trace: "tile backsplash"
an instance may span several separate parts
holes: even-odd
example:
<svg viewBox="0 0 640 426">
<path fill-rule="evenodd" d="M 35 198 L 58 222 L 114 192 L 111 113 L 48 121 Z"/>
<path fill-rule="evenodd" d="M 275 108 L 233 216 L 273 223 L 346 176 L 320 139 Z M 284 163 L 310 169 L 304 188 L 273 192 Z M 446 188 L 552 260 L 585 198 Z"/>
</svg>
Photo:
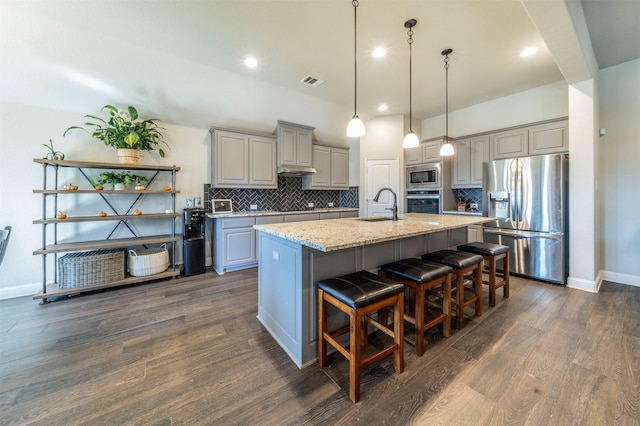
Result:
<svg viewBox="0 0 640 426">
<path fill-rule="evenodd" d="M 482 211 L 482 188 L 468 188 L 464 189 L 453 189 L 454 196 L 454 200 L 457 201 L 461 199 L 465 201 L 467 205 L 467 209 L 469 209 L 469 204 L 473 202 L 478 204 L 478 210 Z M 447 205 L 444 209 L 446 210 Z"/>
<path fill-rule="evenodd" d="M 358 187 L 351 187 L 347 190 L 342 191 L 336 190 L 302 190 L 302 177 L 278 176 L 278 189 L 247 189 L 225 188 L 213 188 L 208 184 L 204 184 L 204 196 L 205 208 L 210 209 L 210 199 L 232 199 L 234 211 L 249 211 L 251 205 L 257 205 L 257 210 L 273 210 L 284 211 L 308 209 L 308 203 L 314 203 L 315 208 L 327 208 L 330 202 L 335 207 L 358 208 Z"/>
</svg>

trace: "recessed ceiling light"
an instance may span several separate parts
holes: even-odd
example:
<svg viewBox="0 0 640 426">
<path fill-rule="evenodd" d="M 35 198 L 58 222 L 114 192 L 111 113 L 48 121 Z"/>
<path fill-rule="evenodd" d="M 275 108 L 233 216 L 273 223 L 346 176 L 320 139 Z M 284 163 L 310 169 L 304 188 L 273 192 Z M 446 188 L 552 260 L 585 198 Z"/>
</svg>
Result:
<svg viewBox="0 0 640 426">
<path fill-rule="evenodd" d="M 386 49 L 382 47 L 377 47 L 379 48 L 374 49 L 372 53 L 372 56 L 375 58 L 381 58 L 385 56 L 386 56 Z"/>
<path fill-rule="evenodd" d="M 378 106 L 378 110 L 381 111 L 385 111 L 389 108 L 388 107 L 386 104 L 382 104 Z"/>
<path fill-rule="evenodd" d="M 247 57 L 244 61 L 245 66 L 246 66 L 250 68 L 256 68 L 258 64 L 257 60 L 255 58 L 251 57 Z"/>
<path fill-rule="evenodd" d="M 536 53 L 538 49 L 535 47 L 528 47 L 521 51 L 520 56 L 523 57 L 527 57 L 532 55 Z"/>
</svg>

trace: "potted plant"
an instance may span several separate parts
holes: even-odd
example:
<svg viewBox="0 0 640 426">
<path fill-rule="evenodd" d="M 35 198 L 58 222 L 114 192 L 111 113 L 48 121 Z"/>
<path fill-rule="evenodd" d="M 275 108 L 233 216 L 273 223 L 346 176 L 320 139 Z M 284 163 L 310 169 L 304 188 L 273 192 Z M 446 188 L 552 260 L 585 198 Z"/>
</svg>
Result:
<svg viewBox="0 0 640 426">
<path fill-rule="evenodd" d="M 120 163 L 129 164 L 138 164 L 140 151 L 151 151 L 158 149 L 159 156 L 165 158 L 165 151 L 159 147 L 160 142 L 167 146 L 160 131 L 164 129 L 158 126 L 159 119 L 139 120 L 137 109 L 129 105 L 127 111 L 122 111 L 111 105 L 105 105 L 100 111 L 108 110 L 109 114 L 108 120 L 92 115 L 85 115 L 85 117 L 93 120 L 85 123 L 91 130 L 78 126 L 71 126 L 64 132 L 63 137 L 70 130 L 76 129 L 81 130 L 102 141 L 105 145 L 115 147 L 118 152 Z"/>
<path fill-rule="evenodd" d="M 129 186 L 132 183 L 139 185 L 149 179 L 145 176 L 133 175 L 128 171 L 119 172 L 111 171 L 100 172 L 99 176 L 94 176 L 91 180 L 94 186 L 98 187 L 107 184 L 111 184 L 113 190 L 122 190 Z"/>
</svg>

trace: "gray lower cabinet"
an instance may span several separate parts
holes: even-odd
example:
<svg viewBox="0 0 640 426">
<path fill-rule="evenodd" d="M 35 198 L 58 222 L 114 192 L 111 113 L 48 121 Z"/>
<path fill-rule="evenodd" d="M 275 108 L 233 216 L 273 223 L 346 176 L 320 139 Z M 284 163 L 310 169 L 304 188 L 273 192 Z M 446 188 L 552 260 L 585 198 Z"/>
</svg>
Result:
<svg viewBox="0 0 640 426">
<path fill-rule="evenodd" d="M 343 211 L 339 212 L 310 212 L 282 215 L 276 215 L 232 218 L 233 217 L 211 218 L 213 234 L 211 238 L 212 258 L 213 268 L 220 276 L 226 272 L 254 267 L 258 265 L 257 252 L 258 254 L 257 231 L 252 227 L 256 225 L 295 222 L 355 217 L 359 216 L 357 211 Z"/>
<path fill-rule="evenodd" d="M 246 132 L 213 127 L 211 131 L 212 135 L 212 159 L 211 163 L 212 169 L 211 183 L 212 187 L 225 188 L 258 188 L 273 189 L 277 188 L 276 155 L 276 139 L 271 135 Z"/>
</svg>

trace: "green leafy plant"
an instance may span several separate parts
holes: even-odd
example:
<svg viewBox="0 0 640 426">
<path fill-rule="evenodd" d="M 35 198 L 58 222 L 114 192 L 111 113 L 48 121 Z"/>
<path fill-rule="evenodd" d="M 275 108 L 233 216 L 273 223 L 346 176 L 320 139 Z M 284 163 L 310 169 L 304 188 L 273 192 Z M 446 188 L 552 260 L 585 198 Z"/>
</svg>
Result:
<svg viewBox="0 0 640 426">
<path fill-rule="evenodd" d="M 108 110 L 109 116 L 107 120 L 93 115 L 85 115 L 85 117 L 93 120 L 84 124 L 92 130 L 87 130 L 87 128 L 78 126 L 71 126 L 64 132 L 63 137 L 71 130 L 81 130 L 102 141 L 105 145 L 117 148 L 136 149 L 143 151 L 151 151 L 158 149 L 159 156 L 165 158 L 165 151 L 159 147 L 160 142 L 169 148 L 168 144 L 163 140 L 163 136 L 160 130 L 165 130 L 157 124 L 160 120 L 156 119 L 138 120 L 138 111 L 132 106 L 128 106 L 127 111 L 122 111 L 111 105 L 105 105 L 100 111 Z"/>
<path fill-rule="evenodd" d="M 53 160 L 64 160 L 65 156 L 61 151 L 57 151 L 54 149 L 52 140 L 50 138 L 50 144 L 41 144 L 46 147 L 49 151 L 44 158 L 46 159 Z"/>
<path fill-rule="evenodd" d="M 128 187 L 131 183 L 139 184 L 143 182 L 148 181 L 148 177 L 131 174 L 129 171 L 118 172 L 112 171 L 101 172 L 98 176 L 94 176 L 91 180 L 94 186 L 102 185 L 107 184 L 111 184 L 112 188 L 117 184 L 121 183 Z"/>
</svg>

